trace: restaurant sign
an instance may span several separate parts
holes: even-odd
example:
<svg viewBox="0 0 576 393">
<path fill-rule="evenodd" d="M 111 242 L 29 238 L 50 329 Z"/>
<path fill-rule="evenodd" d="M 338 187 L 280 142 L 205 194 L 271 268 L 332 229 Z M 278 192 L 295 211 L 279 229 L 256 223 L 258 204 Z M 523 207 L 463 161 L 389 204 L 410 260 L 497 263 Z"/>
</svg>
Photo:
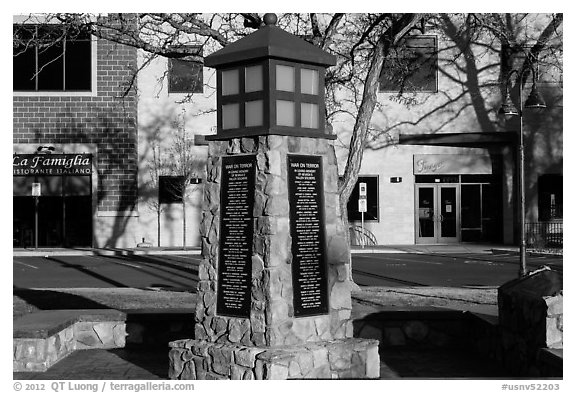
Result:
<svg viewBox="0 0 576 393">
<path fill-rule="evenodd" d="M 414 175 L 427 174 L 492 174 L 491 158 L 487 155 L 471 154 L 466 155 L 446 154 L 424 154 L 420 155 L 414 155 Z"/>
<path fill-rule="evenodd" d="M 49 176 L 72 175 L 92 175 L 92 154 L 87 154 L 83 153 L 81 154 L 13 154 L 13 176 Z"/>
</svg>

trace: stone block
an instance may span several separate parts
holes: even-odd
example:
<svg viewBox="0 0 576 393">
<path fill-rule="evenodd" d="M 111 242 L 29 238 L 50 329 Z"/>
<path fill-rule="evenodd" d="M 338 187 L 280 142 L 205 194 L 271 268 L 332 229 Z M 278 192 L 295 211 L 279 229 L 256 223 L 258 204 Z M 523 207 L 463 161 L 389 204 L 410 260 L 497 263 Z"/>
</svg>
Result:
<svg viewBox="0 0 576 393">
<path fill-rule="evenodd" d="M 546 320 L 546 348 L 563 348 L 563 332 L 558 329 L 558 322 L 556 317 L 547 317 Z"/>
<path fill-rule="evenodd" d="M 202 297 L 203 304 L 205 308 L 209 308 L 210 306 L 215 305 L 216 301 L 216 293 L 211 291 L 205 291 Z"/>
<path fill-rule="evenodd" d="M 316 317 L 314 320 L 314 329 L 311 333 L 319 337 L 327 337 L 327 334 L 330 334 L 330 330 L 331 324 L 330 316 L 319 316 L 321 317 Z"/>
<path fill-rule="evenodd" d="M 292 331 L 298 339 L 304 342 L 312 335 L 315 333 L 315 329 L 314 320 L 311 318 L 298 318 L 293 320 Z"/>
<path fill-rule="evenodd" d="M 124 323 L 118 323 L 120 324 L 115 324 L 113 328 L 113 341 L 112 346 L 116 348 L 121 348 L 125 347 L 127 334 L 126 331 L 126 324 Z"/>
<path fill-rule="evenodd" d="M 288 368 L 288 378 L 294 379 L 303 377 L 302 376 L 302 371 L 300 365 L 297 361 L 291 361 Z"/>
<path fill-rule="evenodd" d="M 250 368 L 254 368 L 255 366 L 256 357 L 259 353 L 263 352 L 263 349 L 254 348 L 246 347 L 247 348 L 242 348 L 234 352 L 234 362 L 239 365 L 245 367 Z"/>
<path fill-rule="evenodd" d="M 169 355 L 169 379 L 178 379 L 182 373 L 184 366 L 184 362 L 181 357 L 183 353 L 187 351 L 183 349 L 177 348 L 172 348 L 169 352 L 168 357 Z"/>
<path fill-rule="evenodd" d="M 229 154 L 237 154 L 241 153 L 240 140 L 240 138 L 233 138 L 228 141 L 228 145 L 226 149 L 226 153 Z"/>
<path fill-rule="evenodd" d="M 77 343 L 77 348 L 80 349 L 94 348 L 101 344 L 100 340 L 93 330 L 80 330 L 75 333 L 75 339 Z"/>
<path fill-rule="evenodd" d="M 228 323 L 228 332 L 229 330 L 228 339 L 233 343 L 238 343 L 249 329 L 250 329 L 250 325 L 249 320 L 245 319 L 230 319 Z"/>
<path fill-rule="evenodd" d="M 230 367 L 233 361 L 233 352 L 231 348 L 223 346 L 219 347 L 213 346 L 208 348 L 208 351 L 211 357 L 211 367 L 214 372 L 221 375 L 226 376 L 230 376 Z"/>
<path fill-rule="evenodd" d="M 332 377 L 332 373 L 328 364 L 326 364 L 316 367 L 316 366 L 307 373 L 303 376 L 307 379 L 331 379 Z"/>
<path fill-rule="evenodd" d="M 265 194 L 271 197 L 278 197 L 283 196 L 287 197 L 287 183 L 285 179 L 279 176 L 275 175 L 271 175 L 267 177 L 263 190 Z"/>
<path fill-rule="evenodd" d="M 330 293 L 330 305 L 331 309 L 335 310 L 344 309 L 352 309 L 351 298 L 351 289 L 349 281 L 340 282 L 336 281 L 332 286 Z"/>
<path fill-rule="evenodd" d="M 282 153 L 278 150 L 270 150 L 265 153 L 267 164 L 267 170 L 264 172 L 281 177 L 283 176 L 282 165 Z"/>
<path fill-rule="evenodd" d="M 250 317 L 251 327 L 253 332 L 255 332 L 264 333 L 265 331 L 266 326 L 265 317 L 263 313 L 259 312 L 252 312 Z"/>
<path fill-rule="evenodd" d="M 243 380 L 244 373 L 246 369 L 243 367 L 233 364 L 232 364 L 230 368 L 230 379 L 233 380 Z"/>
<path fill-rule="evenodd" d="M 380 360 L 378 350 L 378 343 L 374 343 L 366 352 L 366 364 L 365 362 L 366 372 L 365 377 L 367 378 L 378 379 L 380 376 Z"/>
<path fill-rule="evenodd" d="M 554 316 L 563 314 L 563 295 L 555 295 L 557 296 L 544 297 L 544 300 L 547 306 L 547 316 Z"/>
<path fill-rule="evenodd" d="M 328 354 L 328 350 L 326 348 L 322 347 L 317 347 L 312 350 L 313 360 L 313 365 L 315 369 L 319 368 L 327 366 L 329 370 Z"/>
<path fill-rule="evenodd" d="M 248 138 L 241 138 L 240 144 L 241 148 L 242 153 L 253 153 L 257 151 L 258 149 L 258 142 L 257 138 L 250 138 L 246 137 Z"/>
<path fill-rule="evenodd" d="M 266 380 L 286 380 L 288 377 L 289 371 L 287 366 L 281 364 L 277 364 L 271 363 L 273 364 L 264 364 L 264 376 Z"/>
<path fill-rule="evenodd" d="M 267 216 L 282 217 L 286 217 L 289 213 L 289 203 L 287 195 L 281 195 L 277 196 L 270 196 L 266 199 L 263 214 Z"/>
</svg>

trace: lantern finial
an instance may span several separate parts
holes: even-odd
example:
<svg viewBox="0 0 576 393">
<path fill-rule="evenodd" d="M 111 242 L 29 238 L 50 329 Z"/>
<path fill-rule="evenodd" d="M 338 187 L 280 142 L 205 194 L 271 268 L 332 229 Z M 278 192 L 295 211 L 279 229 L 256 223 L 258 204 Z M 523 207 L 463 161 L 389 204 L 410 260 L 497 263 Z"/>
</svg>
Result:
<svg viewBox="0 0 576 393">
<path fill-rule="evenodd" d="M 265 25 L 269 26 L 273 26 L 276 25 L 278 19 L 276 14 L 272 13 L 266 13 L 263 18 Z"/>
</svg>

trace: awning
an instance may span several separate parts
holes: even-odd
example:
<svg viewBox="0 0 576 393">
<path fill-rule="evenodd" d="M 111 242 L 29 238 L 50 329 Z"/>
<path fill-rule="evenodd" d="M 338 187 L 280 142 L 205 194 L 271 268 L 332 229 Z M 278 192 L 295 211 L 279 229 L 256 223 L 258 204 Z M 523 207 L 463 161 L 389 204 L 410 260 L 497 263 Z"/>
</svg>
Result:
<svg viewBox="0 0 576 393">
<path fill-rule="evenodd" d="M 478 133 L 452 133 L 430 134 L 399 134 L 399 144 L 404 145 L 423 145 L 446 146 L 458 147 L 481 148 L 512 146 L 517 143 L 517 132 L 480 132 Z"/>
</svg>

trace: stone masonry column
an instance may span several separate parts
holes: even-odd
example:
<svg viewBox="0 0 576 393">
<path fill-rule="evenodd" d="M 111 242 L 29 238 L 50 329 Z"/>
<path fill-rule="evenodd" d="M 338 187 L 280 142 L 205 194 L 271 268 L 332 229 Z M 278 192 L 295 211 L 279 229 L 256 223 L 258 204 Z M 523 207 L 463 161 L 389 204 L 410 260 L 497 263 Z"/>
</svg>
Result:
<svg viewBox="0 0 576 393">
<path fill-rule="evenodd" d="M 207 182 L 205 188 L 205 206 L 201 228 L 203 260 L 199 268 L 198 301 L 196 309 L 195 339 L 171 342 L 170 361 L 170 377 L 181 379 L 276 379 L 299 378 L 377 378 L 379 374 L 378 341 L 374 340 L 354 339 L 352 333 L 350 284 L 348 280 L 349 249 L 341 222 L 338 202 L 336 157 L 331 142 L 321 139 L 271 135 L 210 142 Z M 295 316 L 292 241 L 289 213 L 288 156 L 296 154 L 318 158 L 322 164 L 322 181 L 325 226 L 325 261 L 326 287 L 309 286 L 312 299 L 323 296 L 319 291 L 325 291 L 326 313 L 299 317 Z M 249 286 L 249 317 L 242 318 L 217 315 L 218 296 L 219 262 L 221 269 L 226 262 L 219 259 L 222 249 L 221 229 L 222 209 L 227 196 L 221 194 L 222 160 L 232 156 L 255 157 L 253 219 L 253 237 Z M 307 302 L 300 293 L 298 307 Z M 319 279 L 312 273 L 313 279 Z"/>
<path fill-rule="evenodd" d="M 336 64 L 335 57 L 275 26 L 276 15 L 265 14 L 265 26 L 205 58 L 205 65 L 217 68 L 217 134 L 207 137 L 209 147 L 201 229 L 203 259 L 199 269 L 198 302 L 196 307 L 194 338 L 171 342 L 169 376 L 173 379 L 238 379 L 379 378 L 378 340 L 353 339 L 350 285 L 348 278 L 350 252 L 339 208 L 337 163 L 333 145 L 334 136 L 327 132 L 325 123 L 324 82 L 326 67 Z"/>
</svg>

